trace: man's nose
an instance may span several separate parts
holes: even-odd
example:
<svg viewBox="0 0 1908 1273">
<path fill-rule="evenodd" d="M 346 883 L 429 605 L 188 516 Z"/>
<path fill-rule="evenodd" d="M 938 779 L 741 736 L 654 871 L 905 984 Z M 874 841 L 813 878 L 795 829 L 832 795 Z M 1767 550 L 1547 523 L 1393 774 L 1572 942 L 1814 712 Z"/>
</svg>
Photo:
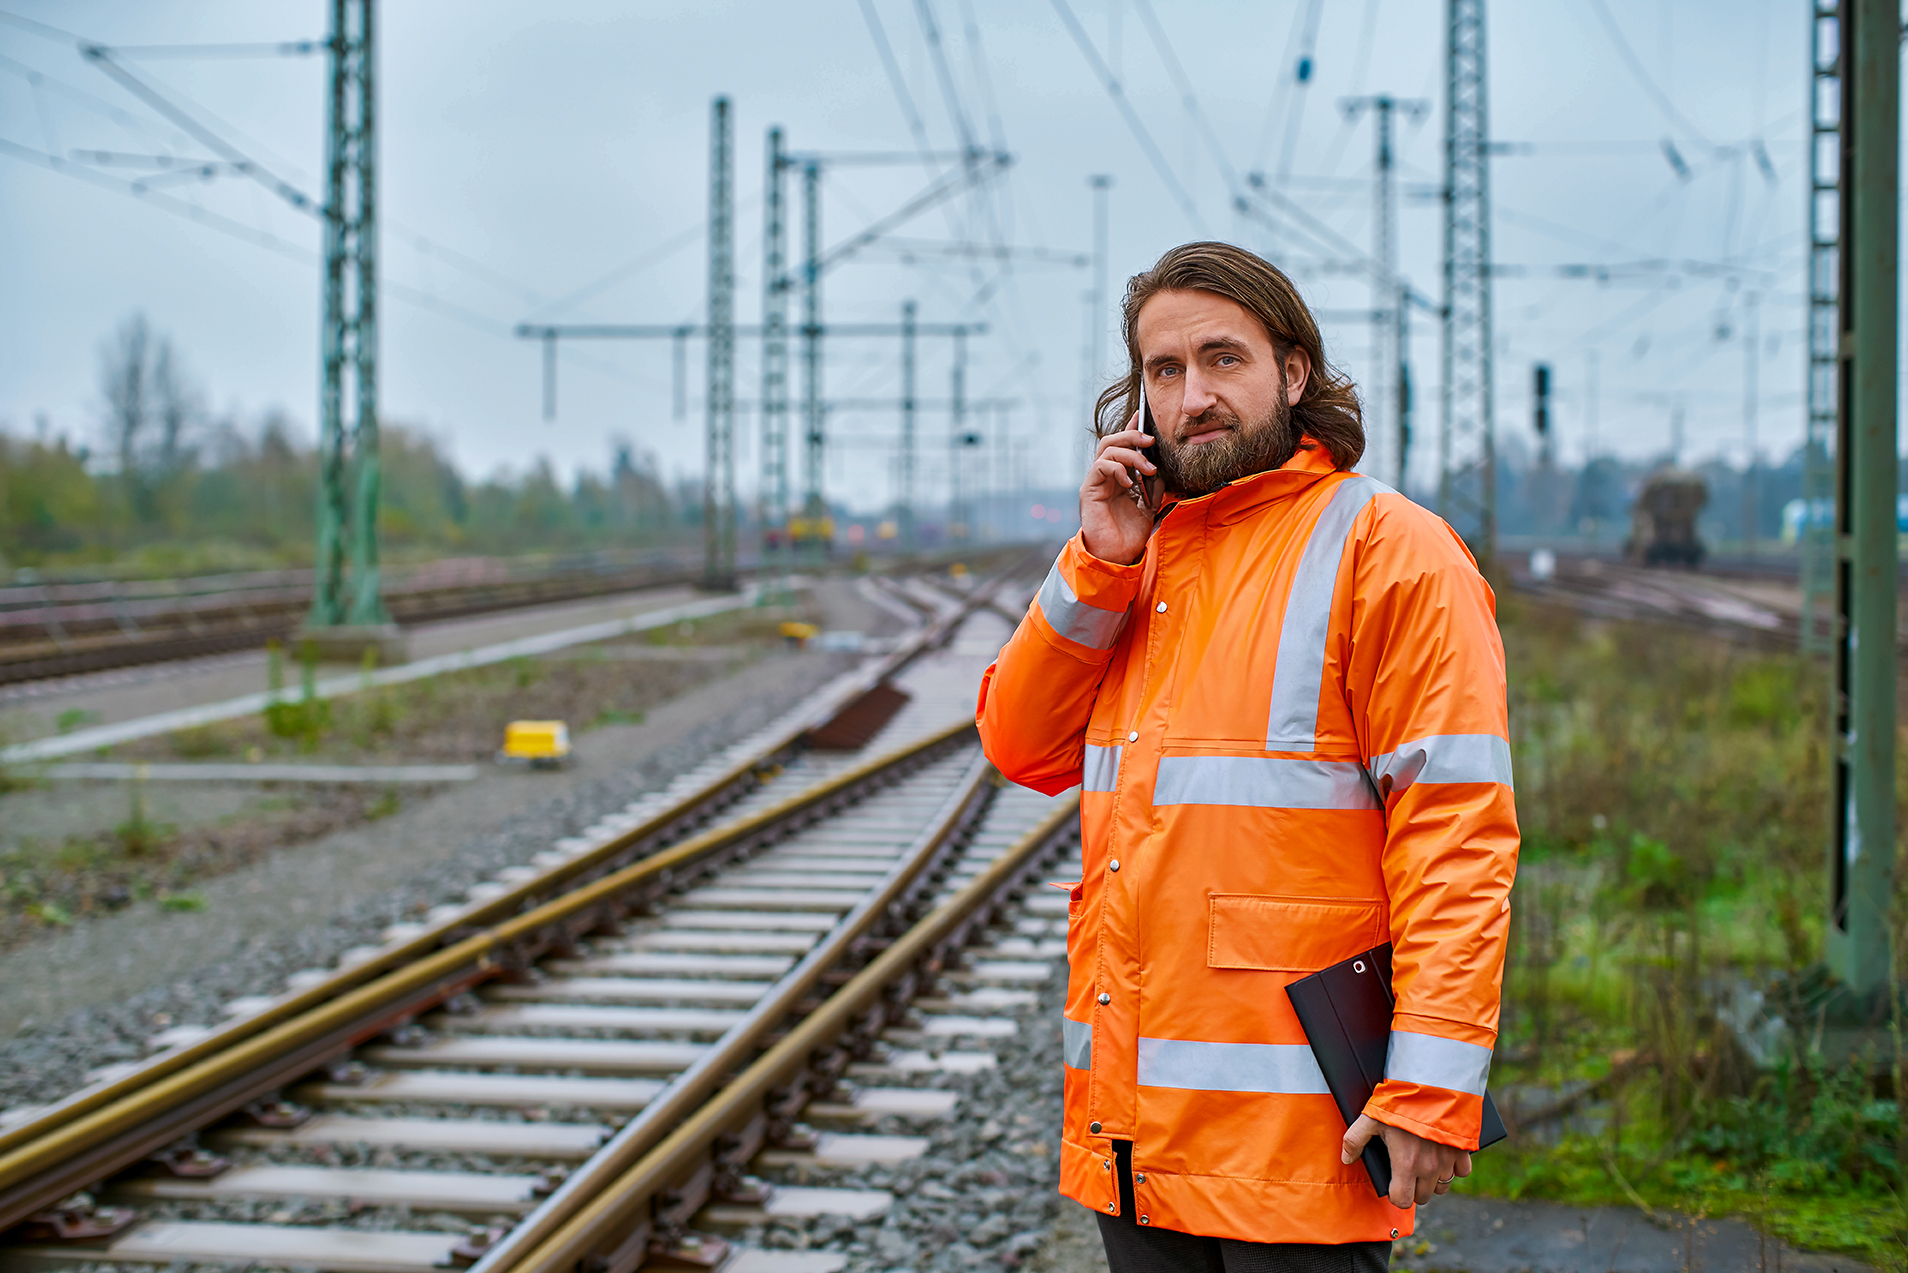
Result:
<svg viewBox="0 0 1908 1273">
<path fill-rule="evenodd" d="M 1187 372 L 1183 384 L 1181 407 L 1184 418 L 1189 421 L 1196 418 L 1219 401 L 1211 386 L 1205 385 L 1203 376 L 1196 368 Z"/>
</svg>

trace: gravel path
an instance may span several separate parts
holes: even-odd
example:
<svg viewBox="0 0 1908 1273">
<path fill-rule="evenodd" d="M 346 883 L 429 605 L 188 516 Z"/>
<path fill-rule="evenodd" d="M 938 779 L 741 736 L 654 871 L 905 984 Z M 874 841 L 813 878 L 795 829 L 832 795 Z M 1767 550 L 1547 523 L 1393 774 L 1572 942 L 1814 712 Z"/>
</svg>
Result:
<svg viewBox="0 0 1908 1273">
<path fill-rule="evenodd" d="M 239 995 L 277 992 L 290 972 L 333 964 L 342 951 L 377 939 L 384 928 L 464 895 L 471 885 L 529 857 L 683 772 L 720 746 L 763 725 L 855 662 L 853 656 L 794 652 L 769 658 L 655 708 L 642 725 L 605 726 L 580 737 L 573 769 L 555 772 L 511 771 L 410 804 L 389 818 L 323 837 L 202 885 L 203 911 L 169 912 L 150 902 L 59 932 L 0 960 L 0 1108 L 51 1100 L 72 1089 L 95 1067 L 142 1057 L 150 1036 L 169 1026 L 216 1023 L 221 1005 Z M 880 634 L 895 624 L 841 582 L 829 580 L 820 590 L 831 624 Z"/>
</svg>

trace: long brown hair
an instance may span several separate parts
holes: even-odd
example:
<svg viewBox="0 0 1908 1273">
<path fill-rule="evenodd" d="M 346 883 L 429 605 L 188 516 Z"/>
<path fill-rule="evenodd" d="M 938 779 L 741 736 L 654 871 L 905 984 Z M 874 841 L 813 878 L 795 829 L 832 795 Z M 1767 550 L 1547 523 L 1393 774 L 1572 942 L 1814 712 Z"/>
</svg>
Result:
<svg viewBox="0 0 1908 1273">
<path fill-rule="evenodd" d="M 1233 300 L 1261 320 L 1281 361 L 1295 348 L 1306 353 L 1311 369 L 1299 402 L 1291 407 L 1292 423 L 1327 449 L 1338 469 L 1351 469 L 1366 449 L 1361 408 L 1354 383 L 1326 359 L 1317 323 L 1291 280 L 1271 263 L 1244 249 L 1221 242 L 1195 242 L 1169 249 L 1152 268 L 1129 279 L 1122 305 L 1123 334 L 1131 365 L 1126 375 L 1103 390 L 1095 405 L 1094 424 L 1099 437 L 1122 429 L 1139 408 L 1143 366 L 1136 335 L 1137 316 L 1144 304 L 1159 292 L 1171 290 L 1205 290 Z"/>
</svg>

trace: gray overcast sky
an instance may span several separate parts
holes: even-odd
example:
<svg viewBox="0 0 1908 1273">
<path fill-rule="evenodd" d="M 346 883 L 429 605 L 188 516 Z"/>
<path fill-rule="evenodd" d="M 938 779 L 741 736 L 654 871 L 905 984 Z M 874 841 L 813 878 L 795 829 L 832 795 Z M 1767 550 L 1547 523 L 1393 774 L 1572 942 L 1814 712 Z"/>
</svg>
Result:
<svg viewBox="0 0 1908 1273">
<path fill-rule="evenodd" d="M 519 319 L 685 322 L 704 308 L 709 100 L 729 93 L 737 116 L 739 320 L 753 323 L 760 307 L 763 133 L 780 123 L 795 149 L 904 151 L 911 133 L 859 0 L 799 3 L 384 0 L 379 12 L 383 416 L 428 430 L 475 473 L 551 457 L 562 469 L 605 464 L 613 436 L 629 436 L 675 474 L 701 471 L 701 349 L 691 355 L 689 417 L 673 418 L 668 342 L 565 348 L 558 420 L 540 419 L 539 352 L 508 333 Z M 1784 455 L 1801 439 L 1803 144 L 1808 24 L 1805 0 L 1524 0 L 1492 6 L 1491 131 L 1519 148 L 1493 162 L 1496 260 L 1532 270 L 1497 284 L 1499 433 L 1528 438 L 1530 363 L 1552 361 L 1564 452 L 1575 461 L 1592 442 L 1586 379 L 1600 367 L 1595 446 L 1637 456 L 1663 449 L 1673 408 L 1685 411 L 1689 456 L 1742 455 L 1745 308 L 1757 304 L 1762 332 L 1760 435 L 1765 454 Z M 1169 47 L 1155 42 L 1145 0 L 1069 0 L 1084 33 L 1115 73 L 1193 206 L 1189 213 L 1153 166 L 1050 0 L 871 0 L 933 145 L 953 147 L 961 134 L 924 38 L 923 12 L 937 20 L 965 127 L 1016 156 L 983 204 L 953 203 L 901 231 L 912 244 L 973 236 L 1076 253 L 1091 246 L 1090 173 L 1113 174 L 1110 271 L 1115 287 L 1169 245 L 1195 237 L 1228 237 L 1282 258 L 1318 308 L 1357 312 L 1371 305 L 1364 279 L 1231 210 L 1226 177 L 1166 69 L 1177 58 L 1233 172 L 1259 171 L 1361 248 L 1370 238 L 1371 123 L 1346 118 L 1340 99 L 1373 92 L 1431 101 L 1433 110 L 1398 131 L 1401 263 L 1419 291 L 1439 293 L 1443 5 L 1429 0 L 1150 0 Z M 97 348 L 134 309 L 172 337 L 217 410 L 249 419 L 280 406 L 307 431 L 316 412 L 317 223 L 242 178 L 171 186 L 169 195 L 274 238 L 266 247 L 20 157 L 90 150 L 201 156 L 205 151 L 54 37 L 0 21 L 0 425 L 25 433 L 41 414 L 75 438 L 98 439 Z M 892 320 L 911 296 L 924 320 L 985 320 L 992 330 L 970 348 L 969 395 L 1018 401 L 983 426 L 1012 433 L 1020 471 L 1036 486 L 1074 485 L 1088 272 L 1026 261 L 1008 275 L 890 246 L 837 270 L 824 285 L 828 319 Z M 141 60 L 140 71 L 247 152 L 315 195 L 321 192 L 323 58 Z M 202 0 L 196 3 L 0 0 L 0 9 L 111 45 L 322 37 L 328 8 L 315 0 Z M 865 509 L 889 498 L 894 413 L 833 415 L 829 488 Z M 834 242 L 897 206 L 930 178 L 919 166 L 833 172 L 825 184 L 824 241 Z M 892 398 L 899 384 L 895 343 L 857 340 L 829 348 L 828 394 Z M 1434 320 L 1415 315 L 1412 346 L 1420 481 L 1429 477 L 1436 423 L 1438 343 Z M 1371 342 L 1364 322 L 1328 321 L 1329 353 L 1363 381 Z M 1675 263 L 1674 269 L 1628 269 L 1606 284 L 1538 273 L 1537 266 Z M 950 349 L 924 342 L 920 394 L 945 398 Z M 756 417 L 742 412 L 741 484 L 754 488 Z M 737 394 L 757 397 L 756 348 L 743 344 Z M 1314 75 L 1301 87 L 1293 74 L 1315 12 Z M 929 411 L 921 429 L 939 447 L 948 421 Z M 922 466 L 932 486 L 946 471 L 932 448 Z M 1668 138 L 1688 171 L 1680 177 L 1663 151 Z"/>
</svg>

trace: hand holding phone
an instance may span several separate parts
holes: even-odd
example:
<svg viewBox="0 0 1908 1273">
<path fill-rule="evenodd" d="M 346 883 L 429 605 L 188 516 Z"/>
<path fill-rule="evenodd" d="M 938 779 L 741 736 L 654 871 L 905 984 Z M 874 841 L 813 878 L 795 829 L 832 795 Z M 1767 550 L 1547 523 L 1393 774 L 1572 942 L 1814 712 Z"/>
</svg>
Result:
<svg viewBox="0 0 1908 1273">
<path fill-rule="evenodd" d="M 1128 565 L 1142 559 L 1164 488 L 1150 453 L 1157 437 L 1156 424 L 1142 392 L 1140 403 L 1123 428 L 1100 437 L 1081 490 L 1081 524 L 1085 548 L 1099 559 Z"/>
</svg>

